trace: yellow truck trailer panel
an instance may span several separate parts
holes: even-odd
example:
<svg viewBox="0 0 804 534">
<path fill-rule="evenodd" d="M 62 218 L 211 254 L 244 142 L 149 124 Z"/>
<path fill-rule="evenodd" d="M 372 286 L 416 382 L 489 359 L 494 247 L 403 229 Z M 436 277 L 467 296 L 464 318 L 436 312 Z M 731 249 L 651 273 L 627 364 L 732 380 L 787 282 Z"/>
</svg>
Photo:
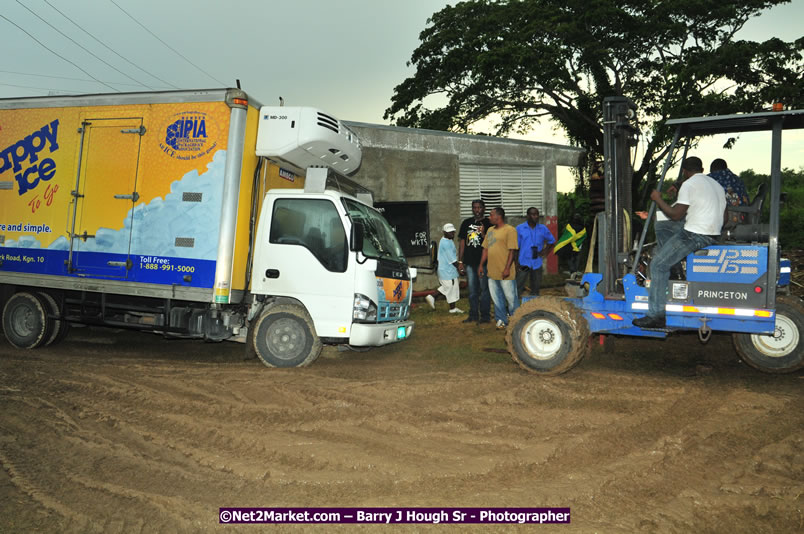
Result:
<svg viewBox="0 0 804 534">
<path fill-rule="evenodd" d="M 138 282 L 208 288 L 213 286 L 229 128 L 230 108 L 224 101 L 104 106 L 48 107 L 21 109 L 0 109 L 0 271 L 126 280 Z M 254 162 L 250 162 L 250 171 L 244 166 L 243 177 L 254 171 Z"/>
</svg>

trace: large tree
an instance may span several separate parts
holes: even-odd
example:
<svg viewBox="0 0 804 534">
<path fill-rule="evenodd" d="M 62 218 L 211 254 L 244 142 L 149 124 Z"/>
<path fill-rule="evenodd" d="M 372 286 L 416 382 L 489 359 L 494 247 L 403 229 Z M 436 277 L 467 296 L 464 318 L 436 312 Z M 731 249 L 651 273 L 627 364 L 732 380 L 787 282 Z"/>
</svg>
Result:
<svg viewBox="0 0 804 534">
<path fill-rule="evenodd" d="M 417 72 L 398 86 L 384 117 L 399 125 L 463 132 L 503 134 L 526 131 L 544 117 L 562 126 L 572 142 L 586 149 L 592 158 L 600 158 L 603 142 L 601 111 L 603 98 L 616 95 L 630 97 L 638 107 L 647 150 L 634 171 L 634 192 L 646 176 L 652 176 L 659 161 L 666 155 L 669 134 L 662 125 L 666 118 L 756 111 L 769 108 L 772 102 L 783 101 L 787 106 L 801 107 L 804 102 L 804 37 L 789 43 L 774 37 L 759 43 L 734 38 L 746 22 L 764 9 L 789 0 L 477 0 L 472 0 L 449 6 L 434 14 L 420 35 L 421 43 L 411 57 Z M 490 124 L 494 125 L 486 132 L 480 124 Z"/>
</svg>

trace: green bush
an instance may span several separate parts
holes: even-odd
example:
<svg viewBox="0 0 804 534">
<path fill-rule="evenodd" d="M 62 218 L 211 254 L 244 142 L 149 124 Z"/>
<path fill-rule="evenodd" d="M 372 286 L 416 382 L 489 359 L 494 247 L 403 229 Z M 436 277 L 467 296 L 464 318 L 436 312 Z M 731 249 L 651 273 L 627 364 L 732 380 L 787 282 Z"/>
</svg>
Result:
<svg viewBox="0 0 804 534">
<path fill-rule="evenodd" d="M 786 194 L 786 200 L 780 211 L 779 240 L 781 247 L 788 249 L 799 249 L 804 248 L 804 235 L 801 231 L 804 226 L 804 168 L 797 171 L 787 168 L 782 170 L 782 192 Z M 752 200 L 759 185 L 764 182 L 770 186 L 770 179 L 769 175 L 758 174 L 750 169 L 740 173 Z M 769 216 L 770 204 L 766 201 L 763 211 L 762 220 L 767 221 Z"/>
</svg>

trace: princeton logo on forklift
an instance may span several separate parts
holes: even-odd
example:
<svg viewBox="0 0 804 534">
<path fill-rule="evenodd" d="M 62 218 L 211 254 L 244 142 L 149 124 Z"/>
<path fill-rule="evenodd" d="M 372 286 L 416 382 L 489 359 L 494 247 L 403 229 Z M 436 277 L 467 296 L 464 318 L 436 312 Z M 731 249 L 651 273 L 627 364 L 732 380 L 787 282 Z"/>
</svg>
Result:
<svg viewBox="0 0 804 534">
<path fill-rule="evenodd" d="M 767 247 L 751 245 L 712 245 L 690 256 L 691 261 L 687 264 L 687 281 L 734 283 L 753 283 L 767 272 Z"/>
<path fill-rule="evenodd" d="M 209 138 L 216 139 L 217 135 L 208 136 L 208 129 L 214 128 L 206 113 L 195 111 L 177 113 L 171 117 L 165 127 L 165 142 L 159 144 L 165 154 L 178 160 L 192 160 L 208 154 L 216 148 L 218 141 L 213 141 L 209 147 Z"/>
<path fill-rule="evenodd" d="M 0 153 L 0 175 L 11 169 L 15 173 L 14 177 L 18 185 L 18 194 L 22 195 L 34 188 L 42 181 L 49 181 L 56 174 L 56 162 L 50 158 L 39 159 L 39 153 L 47 147 L 50 154 L 59 149 L 57 138 L 59 120 L 56 119 L 4 149 Z"/>
</svg>

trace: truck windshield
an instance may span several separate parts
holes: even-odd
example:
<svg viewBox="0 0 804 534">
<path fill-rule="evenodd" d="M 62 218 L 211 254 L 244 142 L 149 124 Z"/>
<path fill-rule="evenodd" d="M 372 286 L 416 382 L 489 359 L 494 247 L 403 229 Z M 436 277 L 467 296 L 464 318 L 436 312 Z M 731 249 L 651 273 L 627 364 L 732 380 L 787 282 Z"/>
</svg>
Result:
<svg viewBox="0 0 804 534">
<path fill-rule="evenodd" d="M 388 259 L 402 263 L 407 263 L 404 254 L 392 229 L 384 217 L 374 209 L 352 199 L 342 199 L 350 220 L 354 223 L 361 223 L 364 228 L 364 239 L 362 252 L 365 256 L 380 259 Z"/>
</svg>

